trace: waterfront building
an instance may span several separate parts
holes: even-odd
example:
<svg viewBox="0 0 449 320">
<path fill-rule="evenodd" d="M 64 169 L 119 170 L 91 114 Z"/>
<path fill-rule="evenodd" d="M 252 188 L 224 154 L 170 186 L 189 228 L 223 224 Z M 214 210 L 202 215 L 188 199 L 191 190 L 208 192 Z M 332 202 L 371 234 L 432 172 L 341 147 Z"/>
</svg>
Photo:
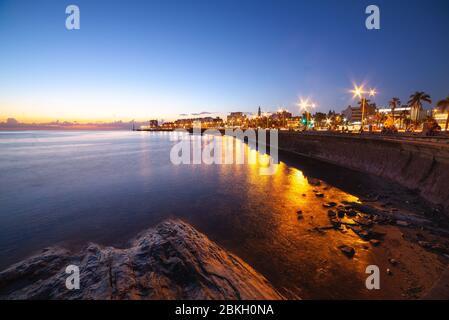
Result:
<svg viewBox="0 0 449 320">
<path fill-rule="evenodd" d="M 274 113 L 270 116 L 272 124 L 276 127 L 287 127 L 287 120 L 291 118 L 292 118 L 292 113 L 287 110 L 281 109 L 278 112 Z"/>
<path fill-rule="evenodd" d="M 449 113 L 445 112 L 444 113 L 437 109 L 435 110 L 433 110 L 433 117 L 438 124 L 441 128 L 443 131 L 445 128 L 448 115 L 448 114 Z"/>
<path fill-rule="evenodd" d="M 205 117 L 203 118 L 197 118 L 179 119 L 174 122 L 175 127 L 178 128 L 188 129 L 193 128 L 195 122 L 196 123 L 200 123 L 202 128 L 218 128 L 223 127 L 223 121 L 222 119 L 218 117 L 214 118 L 210 117 Z"/>
<path fill-rule="evenodd" d="M 161 126 L 161 128 L 166 129 L 174 129 L 175 127 L 175 126 L 174 122 L 164 122 Z"/>
<path fill-rule="evenodd" d="M 405 111 L 410 115 L 411 113 L 412 108 L 408 106 L 402 106 L 394 109 L 395 116 L 396 116 Z M 380 107 L 378 110 L 378 112 L 383 113 L 387 115 L 391 115 L 393 114 L 393 110 L 390 108 L 384 108 Z"/>
<path fill-rule="evenodd" d="M 299 129 L 301 124 L 301 119 L 303 119 L 299 116 L 294 116 L 296 117 L 291 117 L 288 119 L 287 120 L 287 128 L 292 129 Z"/>
<path fill-rule="evenodd" d="M 237 126 L 239 127 L 244 125 L 247 120 L 247 119 L 246 115 L 242 112 L 231 112 L 227 117 L 227 125 L 232 126 Z"/>
<path fill-rule="evenodd" d="M 355 107 L 349 106 L 344 110 L 343 109 L 342 114 L 346 120 L 350 123 L 355 124 L 361 124 L 362 118 L 362 108 L 360 107 Z M 376 107 L 373 105 L 367 104 L 365 108 L 365 120 L 371 118 L 375 115 L 376 111 Z"/>
<path fill-rule="evenodd" d="M 287 119 L 293 118 L 292 117 L 292 113 L 287 110 L 281 110 L 277 112 L 272 114 L 271 116 L 272 120 L 277 121 L 284 121 Z"/>
<path fill-rule="evenodd" d="M 148 123 L 148 125 L 141 125 L 140 128 L 142 130 L 148 130 L 155 129 L 159 127 L 158 124 L 158 120 L 150 120 Z"/>
</svg>

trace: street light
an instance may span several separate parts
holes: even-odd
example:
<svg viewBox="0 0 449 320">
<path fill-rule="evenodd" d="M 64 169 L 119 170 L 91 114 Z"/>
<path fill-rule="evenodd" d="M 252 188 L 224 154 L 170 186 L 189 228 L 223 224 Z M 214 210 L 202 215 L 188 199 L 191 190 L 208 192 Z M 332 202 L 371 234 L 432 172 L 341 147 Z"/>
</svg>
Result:
<svg viewBox="0 0 449 320">
<path fill-rule="evenodd" d="M 298 105 L 300 108 L 300 110 L 303 110 L 306 114 L 307 121 L 306 125 L 306 129 L 309 123 L 313 123 L 310 120 L 310 112 L 309 110 L 313 109 L 316 107 L 315 103 L 313 103 L 309 102 L 309 99 L 300 99 L 300 101 L 298 104 Z"/>
<path fill-rule="evenodd" d="M 370 97 L 374 97 L 377 93 L 375 89 L 370 89 L 369 91 L 365 91 L 363 85 L 360 86 L 354 85 L 354 89 L 350 91 L 353 93 L 353 98 L 357 97 L 361 99 L 362 116 L 361 121 L 361 125 L 360 132 L 363 132 L 363 130 L 365 119 L 366 98 L 365 96 L 367 93 Z"/>
</svg>

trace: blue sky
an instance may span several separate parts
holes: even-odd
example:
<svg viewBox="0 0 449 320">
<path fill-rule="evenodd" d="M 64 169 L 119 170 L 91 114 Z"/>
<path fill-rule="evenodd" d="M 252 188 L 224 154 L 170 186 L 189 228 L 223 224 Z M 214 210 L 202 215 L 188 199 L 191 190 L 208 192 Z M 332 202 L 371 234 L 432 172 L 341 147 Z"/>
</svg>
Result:
<svg viewBox="0 0 449 320">
<path fill-rule="evenodd" d="M 281 106 L 297 112 L 295 104 L 300 97 L 309 97 L 318 105 L 317 110 L 342 109 L 353 101 L 349 92 L 353 82 L 364 82 L 380 91 L 375 101 L 383 106 L 392 96 L 398 96 L 405 102 L 410 94 L 417 90 L 427 91 L 435 100 L 449 96 L 449 1 L 411 1 L 393 0 L 383 1 L 329 0 L 289 1 L 239 0 L 116 1 L 96 0 L 48 1 L 0 0 L 0 120 L 6 118 L 54 120 L 120 120 L 158 118 L 174 118 L 183 113 L 244 111 L 255 112 L 260 104 L 263 110 L 274 110 Z M 370 4 L 379 5 L 381 12 L 381 30 L 370 31 L 365 28 L 365 7 Z M 81 12 L 81 30 L 65 30 L 65 7 L 70 4 L 78 5 Z"/>
</svg>

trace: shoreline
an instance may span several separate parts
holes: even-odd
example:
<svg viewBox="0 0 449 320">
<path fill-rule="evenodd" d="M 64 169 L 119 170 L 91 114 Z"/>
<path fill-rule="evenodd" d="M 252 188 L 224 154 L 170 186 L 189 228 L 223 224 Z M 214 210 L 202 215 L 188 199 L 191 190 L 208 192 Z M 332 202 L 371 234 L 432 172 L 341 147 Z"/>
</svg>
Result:
<svg viewBox="0 0 449 320">
<path fill-rule="evenodd" d="M 298 293 L 270 281 L 238 257 L 217 245 L 189 224 L 177 219 L 169 219 L 139 233 L 126 246 L 118 248 L 90 243 L 78 252 L 59 247 L 49 247 L 14 264 L 0 272 L 0 297 L 4 299 L 223 299 L 299 299 Z M 364 199 L 363 203 L 351 202 L 322 204 L 328 207 L 329 224 L 308 230 L 313 237 L 321 237 L 331 232 L 343 233 L 352 232 L 365 244 L 359 245 L 355 242 L 347 248 L 356 248 L 356 256 L 367 250 L 372 251 L 375 264 L 379 265 L 382 275 L 402 288 L 402 299 L 449 299 L 449 234 L 446 229 L 436 228 L 431 218 L 409 213 L 393 203 L 387 206 L 377 199 Z M 81 274 L 87 270 L 83 277 L 89 283 L 86 291 L 73 295 L 64 291 L 63 284 L 67 276 L 64 272 L 65 265 L 80 263 Z M 153 290 L 151 296 L 146 296 L 147 291 L 135 291 L 139 280 L 134 279 L 137 270 L 146 270 L 147 275 L 141 274 L 142 282 L 150 281 L 147 274 L 159 274 L 157 282 L 164 278 L 164 289 Z M 177 295 L 185 284 L 179 276 L 178 272 L 193 280 L 186 287 L 199 287 L 192 297 L 191 292 Z M 221 281 L 225 278 L 231 289 L 224 294 L 218 287 L 222 286 L 209 279 L 211 275 Z M 205 291 L 203 282 L 215 283 L 212 295 L 210 288 Z M 383 299 L 382 295 L 392 296 L 392 293 L 382 292 L 381 296 L 373 295 L 373 299 Z M 176 293 L 167 294 L 167 288 L 176 288 Z M 208 276 L 204 276 L 204 265 L 209 266 Z M 358 298 L 367 299 L 371 296 L 363 294 Z M 116 270 L 118 276 L 111 276 L 111 270 Z M 438 267 L 435 263 L 438 259 L 443 263 Z M 37 283 L 28 282 L 34 278 L 39 279 Z M 346 254 L 342 248 L 336 248 L 342 254 Z M 312 300 L 320 297 L 301 297 Z M 321 187 L 317 183 L 316 187 L 318 194 Z M 358 212 L 354 218 L 350 211 Z M 120 283 L 116 288 L 110 283 Z M 407 282 L 411 284 L 407 287 L 401 287 Z M 265 297 L 264 292 L 269 292 L 270 297 Z M 417 265 L 416 261 L 428 261 Z M 400 247 L 396 242 L 405 242 Z M 216 259 L 217 254 L 225 259 Z M 352 254 L 347 261 L 352 262 Z M 407 279 L 412 273 L 416 276 Z M 219 275 L 225 269 L 225 275 Z M 253 288 L 247 292 L 247 286 Z M 429 266 L 435 271 L 430 272 Z M 344 217 L 339 214 L 344 211 Z"/>
</svg>

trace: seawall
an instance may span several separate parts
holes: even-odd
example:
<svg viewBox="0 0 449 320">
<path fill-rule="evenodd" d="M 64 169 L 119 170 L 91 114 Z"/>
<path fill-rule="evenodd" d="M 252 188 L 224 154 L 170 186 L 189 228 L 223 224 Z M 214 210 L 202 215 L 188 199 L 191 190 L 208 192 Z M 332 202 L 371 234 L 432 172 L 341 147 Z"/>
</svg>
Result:
<svg viewBox="0 0 449 320">
<path fill-rule="evenodd" d="M 392 137 L 376 135 L 331 134 L 317 133 L 284 132 L 279 131 L 279 149 L 336 164 L 340 166 L 357 170 L 390 179 L 410 189 L 417 190 L 423 198 L 440 207 L 449 215 L 449 138 L 408 137 Z"/>
</svg>

